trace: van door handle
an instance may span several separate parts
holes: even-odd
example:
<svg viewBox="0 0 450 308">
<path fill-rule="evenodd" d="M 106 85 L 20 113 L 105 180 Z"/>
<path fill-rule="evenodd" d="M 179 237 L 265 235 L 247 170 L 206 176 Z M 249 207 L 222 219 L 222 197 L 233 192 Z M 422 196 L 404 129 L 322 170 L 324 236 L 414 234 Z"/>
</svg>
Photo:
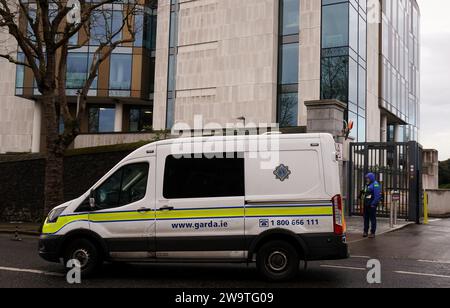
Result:
<svg viewBox="0 0 450 308">
<path fill-rule="evenodd" d="M 147 213 L 152 211 L 152 209 L 148 208 L 141 208 L 136 211 L 139 213 Z"/>
<path fill-rule="evenodd" d="M 162 211 L 170 211 L 174 210 L 174 207 L 170 206 L 164 206 L 159 209 Z"/>
</svg>

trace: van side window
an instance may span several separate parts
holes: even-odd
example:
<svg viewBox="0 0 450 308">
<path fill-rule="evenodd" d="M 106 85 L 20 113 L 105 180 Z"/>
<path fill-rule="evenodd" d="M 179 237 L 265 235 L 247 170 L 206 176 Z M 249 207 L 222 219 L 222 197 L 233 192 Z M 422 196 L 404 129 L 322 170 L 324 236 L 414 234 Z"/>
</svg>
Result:
<svg viewBox="0 0 450 308">
<path fill-rule="evenodd" d="M 216 197 L 236 197 L 245 195 L 244 166 L 244 158 L 208 158 L 204 156 L 201 158 L 176 158 L 172 156 L 167 156 L 165 165 L 163 196 L 167 199 L 211 198 Z M 240 157 L 236 155 L 233 157 Z"/>
<path fill-rule="evenodd" d="M 98 209 L 109 209 L 124 206 L 138 201 L 144 198 L 146 193 L 148 177 L 149 165 L 146 163 L 139 163 L 135 164 L 132 164 L 122 167 L 111 176 L 100 186 L 95 191 L 96 205 Z"/>
</svg>

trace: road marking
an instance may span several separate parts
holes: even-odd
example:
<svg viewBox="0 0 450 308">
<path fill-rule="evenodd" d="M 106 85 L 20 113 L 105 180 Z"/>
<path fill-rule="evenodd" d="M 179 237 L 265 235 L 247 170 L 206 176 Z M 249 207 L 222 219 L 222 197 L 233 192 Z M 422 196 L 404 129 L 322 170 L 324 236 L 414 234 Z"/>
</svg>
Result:
<svg viewBox="0 0 450 308">
<path fill-rule="evenodd" d="M 450 261 L 436 260 L 418 260 L 418 262 L 427 263 L 442 264 L 450 264 Z"/>
<path fill-rule="evenodd" d="M 41 270 L 25 269 L 16 268 L 4 267 L 0 267 L 0 271 L 20 272 L 27 273 L 43 275 L 50 276 L 61 277 L 65 277 L 65 275 L 63 274 L 53 272 L 39 271 Z"/>
<path fill-rule="evenodd" d="M 350 256 L 350 258 L 361 259 L 373 259 L 371 257 L 367 256 L 355 256 L 357 255 L 353 256 L 354 255 Z"/>
<path fill-rule="evenodd" d="M 430 219 L 428 222 L 430 223 L 435 222 L 441 221 L 443 219 Z"/>
<path fill-rule="evenodd" d="M 321 265 L 321 267 L 326 268 L 343 269 L 350 270 L 365 271 L 368 269 L 364 268 L 353 267 L 343 266 L 326 265 Z"/>
<path fill-rule="evenodd" d="M 444 275 L 433 274 L 421 273 L 410 272 L 400 271 L 395 271 L 395 273 L 400 274 L 408 275 L 421 276 L 427 277 L 442 278 L 450 279 L 450 276 Z"/>
</svg>

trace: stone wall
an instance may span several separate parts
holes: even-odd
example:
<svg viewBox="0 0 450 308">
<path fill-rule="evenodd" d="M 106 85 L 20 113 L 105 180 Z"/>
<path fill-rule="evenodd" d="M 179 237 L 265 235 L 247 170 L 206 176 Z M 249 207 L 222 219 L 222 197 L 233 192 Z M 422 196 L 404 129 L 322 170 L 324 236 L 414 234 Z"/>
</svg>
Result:
<svg viewBox="0 0 450 308">
<path fill-rule="evenodd" d="M 127 144 L 151 140 L 155 139 L 156 135 L 155 133 L 110 133 L 108 134 L 82 134 L 77 136 L 73 144 L 73 149 L 78 149 L 95 147 L 104 146 L 108 146 L 120 144 Z"/>
<path fill-rule="evenodd" d="M 45 161 L 43 157 L 39 155 L 19 155 L 17 156 L 0 156 L 0 194 L 1 198 L 0 209 L 0 221 L 11 221 L 38 222 L 42 220 L 42 211 L 44 200 L 44 179 Z M 129 151 L 121 151 L 119 152 L 112 152 L 71 156 L 67 156 L 65 160 L 64 179 L 64 193 L 66 201 L 70 200 L 79 196 L 85 192 L 107 172 L 126 156 L 131 152 Z"/>
<path fill-rule="evenodd" d="M 450 190 L 427 190 L 428 198 L 428 212 L 430 217 L 450 217 Z"/>
</svg>

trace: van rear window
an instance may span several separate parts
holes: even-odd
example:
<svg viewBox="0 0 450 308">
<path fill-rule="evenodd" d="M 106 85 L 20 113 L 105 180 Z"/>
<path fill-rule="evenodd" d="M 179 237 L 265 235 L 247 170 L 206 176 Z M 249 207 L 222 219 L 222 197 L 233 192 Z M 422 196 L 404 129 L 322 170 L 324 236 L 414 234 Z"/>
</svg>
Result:
<svg viewBox="0 0 450 308">
<path fill-rule="evenodd" d="M 244 159 L 235 155 L 235 158 L 219 158 L 228 156 L 220 154 L 217 158 L 209 158 L 204 156 L 201 158 L 180 158 L 172 156 L 167 156 L 165 164 L 165 169 L 163 195 L 167 199 L 211 198 L 216 197 L 236 197 L 245 195 L 244 166 Z"/>
</svg>

